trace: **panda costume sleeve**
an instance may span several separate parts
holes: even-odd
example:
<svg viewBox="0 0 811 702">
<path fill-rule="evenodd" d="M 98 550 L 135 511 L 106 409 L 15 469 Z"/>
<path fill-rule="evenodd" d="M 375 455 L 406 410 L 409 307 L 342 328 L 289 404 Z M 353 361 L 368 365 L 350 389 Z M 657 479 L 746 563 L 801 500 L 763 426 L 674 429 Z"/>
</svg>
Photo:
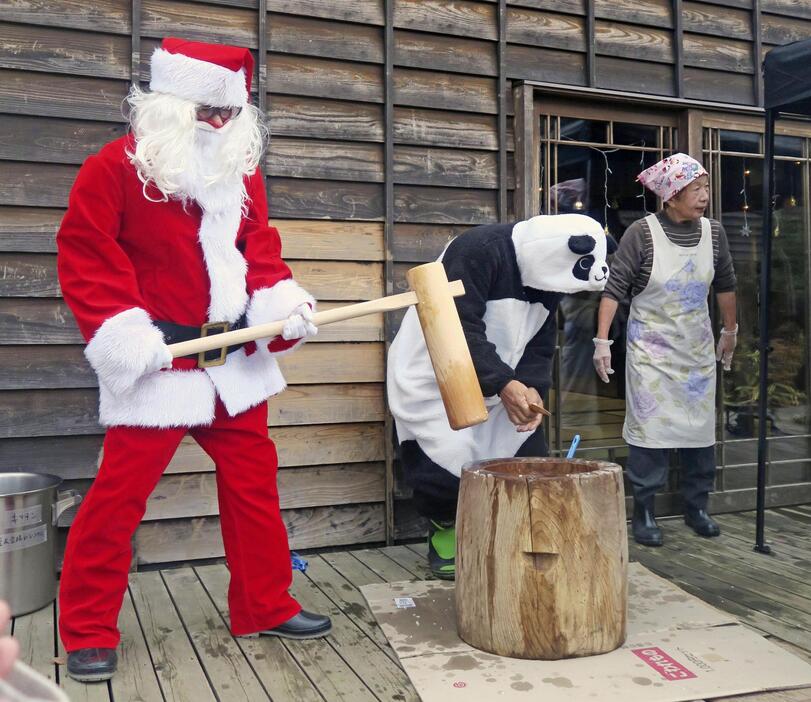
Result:
<svg viewBox="0 0 811 702">
<path fill-rule="evenodd" d="M 597 221 L 583 215 L 569 214 L 552 216 L 540 216 L 512 225 L 489 225 L 470 229 L 451 242 L 441 256 L 450 280 L 462 279 L 467 294 L 455 301 L 490 415 L 486 423 L 458 431 L 450 430 L 415 309 L 409 309 L 389 351 L 387 381 L 389 404 L 403 451 L 403 465 L 408 481 L 417 490 L 424 481 L 453 486 L 464 464 L 476 460 L 517 455 L 531 435 L 516 432 L 497 393 L 513 378 L 541 391 L 549 386 L 555 342 L 555 311 L 562 294 L 603 289 L 609 273 L 604 259 L 616 246 Z M 425 477 L 438 469 L 450 473 L 453 479 Z"/>
</svg>

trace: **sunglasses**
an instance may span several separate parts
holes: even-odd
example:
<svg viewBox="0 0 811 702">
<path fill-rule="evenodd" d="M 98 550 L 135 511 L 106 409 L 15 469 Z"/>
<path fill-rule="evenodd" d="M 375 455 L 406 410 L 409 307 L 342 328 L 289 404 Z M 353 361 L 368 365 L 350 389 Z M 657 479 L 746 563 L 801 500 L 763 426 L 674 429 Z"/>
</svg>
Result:
<svg viewBox="0 0 811 702">
<path fill-rule="evenodd" d="M 204 105 L 199 105 L 196 109 L 196 114 L 198 119 L 205 120 L 213 119 L 217 115 L 224 121 L 230 120 L 235 118 L 242 112 L 242 107 L 216 107 Z"/>
</svg>

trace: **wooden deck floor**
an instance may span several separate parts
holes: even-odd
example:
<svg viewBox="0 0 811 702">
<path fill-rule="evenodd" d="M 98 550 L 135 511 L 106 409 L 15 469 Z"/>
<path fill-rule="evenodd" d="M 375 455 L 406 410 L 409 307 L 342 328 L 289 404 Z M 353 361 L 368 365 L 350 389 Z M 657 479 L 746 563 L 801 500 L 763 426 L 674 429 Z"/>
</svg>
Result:
<svg viewBox="0 0 811 702">
<path fill-rule="evenodd" d="M 415 701 L 419 699 L 366 605 L 358 586 L 370 583 L 428 577 L 424 563 L 424 546 L 416 545 L 310 555 L 307 575 L 296 573 L 293 593 L 306 608 L 332 615 L 335 630 L 328 639 L 299 642 L 271 638 L 235 639 L 228 633 L 225 595 L 228 573 L 222 564 L 132 574 L 120 621 L 122 637 L 119 672 L 109 684 L 79 685 L 64 674 L 64 655 L 55 632 L 55 606 L 14 620 L 14 633 L 22 644 L 23 659 L 37 670 L 60 683 L 73 701 L 145 702 L 231 700 L 303 702 L 341 700 L 359 702 L 380 700 Z M 753 517 L 751 513 L 720 517 L 725 534 L 714 540 L 697 539 L 677 520 L 663 521 L 667 545 L 660 549 L 631 548 L 631 557 L 715 606 L 737 615 L 741 620 L 811 661 L 811 506 L 769 511 L 766 535 L 776 549 L 772 557 L 752 553 Z M 749 702 L 809 702 L 811 689 L 729 698 Z"/>
</svg>

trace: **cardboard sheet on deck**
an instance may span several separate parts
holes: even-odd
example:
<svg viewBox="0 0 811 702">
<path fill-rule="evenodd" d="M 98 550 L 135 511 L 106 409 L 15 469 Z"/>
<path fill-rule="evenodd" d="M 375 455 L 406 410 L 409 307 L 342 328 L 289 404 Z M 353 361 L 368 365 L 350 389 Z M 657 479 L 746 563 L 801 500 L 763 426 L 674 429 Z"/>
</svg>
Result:
<svg viewBox="0 0 811 702">
<path fill-rule="evenodd" d="M 811 685 L 811 666 L 738 623 L 736 619 L 711 607 L 636 563 L 629 566 L 629 611 L 628 636 L 625 645 L 609 654 L 558 661 L 530 661 L 496 656 L 476 650 L 460 640 L 456 632 L 453 583 L 437 581 L 412 581 L 367 585 L 361 589 L 377 619 L 424 702 L 447 702 L 451 700 L 523 702 L 534 699 L 550 702 L 586 701 L 605 702 L 676 702 Z"/>
</svg>

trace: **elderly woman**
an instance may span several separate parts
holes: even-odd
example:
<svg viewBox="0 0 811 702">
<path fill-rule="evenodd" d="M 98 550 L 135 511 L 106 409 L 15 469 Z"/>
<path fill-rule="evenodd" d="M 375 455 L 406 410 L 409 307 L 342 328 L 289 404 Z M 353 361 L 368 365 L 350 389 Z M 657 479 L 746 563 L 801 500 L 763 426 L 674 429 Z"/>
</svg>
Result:
<svg viewBox="0 0 811 702">
<path fill-rule="evenodd" d="M 663 200 L 664 210 L 631 223 L 621 240 L 599 308 L 594 363 L 599 377 L 607 383 L 612 372 L 608 332 L 620 301 L 630 294 L 631 304 L 627 328 L 626 387 L 626 413 L 623 436 L 629 446 L 627 473 L 633 489 L 634 505 L 632 529 L 635 540 L 642 545 L 660 546 L 664 540 L 655 520 L 654 495 L 666 484 L 670 449 L 679 449 L 685 522 L 701 536 L 712 537 L 721 533 L 717 524 L 707 513 L 708 496 L 715 482 L 715 360 L 721 361 L 729 371 L 736 340 L 736 281 L 726 235 L 720 222 L 703 217 L 710 196 L 707 170 L 692 157 L 680 153 L 666 158 L 641 173 L 636 179 Z M 707 301 L 711 284 L 715 291 L 723 325 L 714 357 L 713 336 Z"/>
</svg>

